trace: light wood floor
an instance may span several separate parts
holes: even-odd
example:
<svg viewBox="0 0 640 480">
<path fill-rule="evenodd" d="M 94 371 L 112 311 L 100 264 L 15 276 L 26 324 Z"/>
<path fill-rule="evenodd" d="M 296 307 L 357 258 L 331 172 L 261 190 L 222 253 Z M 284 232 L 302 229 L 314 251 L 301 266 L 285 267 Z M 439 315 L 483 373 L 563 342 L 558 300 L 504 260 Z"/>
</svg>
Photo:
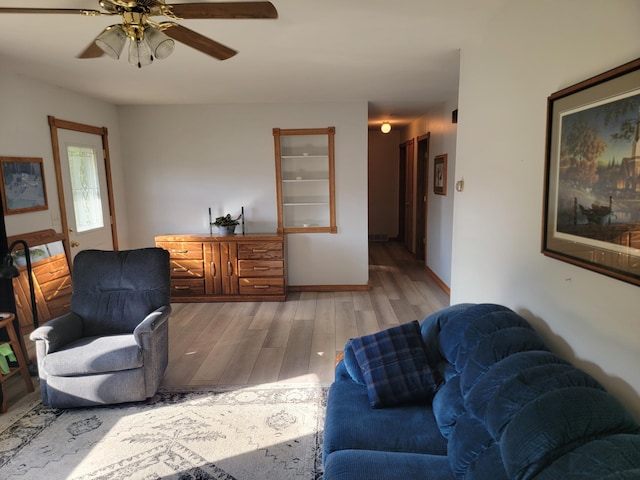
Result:
<svg viewBox="0 0 640 480">
<path fill-rule="evenodd" d="M 286 302 L 247 302 L 174 304 L 169 327 L 169 364 L 161 387 L 235 385 L 246 385 L 277 382 L 287 383 L 308 382 L 328 384 L 333 380 L 334 358 L 349 338 L 371 333 L 415 319 L 419 320 L 431 313 L 449 305 L 449 297 L 426 272 L 425 268 L 398 242 L 371 242 L 369 252 L 369 281 L 371 289 L 365 292 L 290 292 Z M 10 411 L 17 401 L 25 399 L 26 390 L 21 377 L 13 377 L 3 384 Z"/>
<path fill-rule="evenodd" d="M 426 272 L 424 267 L 397 242 L 371 242 L 369 252 L 370 292 L 295 292 L 288 295 L 286 302 L 266 302 L 174 304 L 170 322 L 170 353 L 169 366 L 161 386 L 168 387 L 202 385 L 240 385 L 276 382 L 306 382 L 329 383 L 333 380 L 334 358 L 349 338 L 367 334 L 415 319 L 421 319 L 433 312 L 449 305 L 449 297 Z"/>
</svg>

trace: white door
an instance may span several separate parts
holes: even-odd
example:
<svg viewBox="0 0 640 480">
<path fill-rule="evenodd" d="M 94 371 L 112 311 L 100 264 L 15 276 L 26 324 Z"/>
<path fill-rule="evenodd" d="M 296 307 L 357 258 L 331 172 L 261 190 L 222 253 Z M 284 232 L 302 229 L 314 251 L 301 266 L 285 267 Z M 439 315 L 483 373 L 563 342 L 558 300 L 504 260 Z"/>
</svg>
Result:
<svg viewBox="0 0 640 480">
<path fill-rule="evenodd" d="M 69 232 L 69 244 L 72 258 L 81 250 L 91 249 L 112 250 L 113 246 L 111 223 L 111 215 L 109 207 L 106 173 L 101 136 L 92 134 L 63 129 L 58 129 L 62 181 L 65 200 L 65 209 Z"/>
</svg>

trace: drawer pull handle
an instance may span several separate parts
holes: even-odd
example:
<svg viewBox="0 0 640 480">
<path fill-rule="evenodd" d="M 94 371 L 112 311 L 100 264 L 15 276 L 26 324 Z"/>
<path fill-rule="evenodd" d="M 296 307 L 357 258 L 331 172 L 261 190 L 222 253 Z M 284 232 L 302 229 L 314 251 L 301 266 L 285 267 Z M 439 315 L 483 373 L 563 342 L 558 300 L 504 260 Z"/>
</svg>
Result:
<svg viewBox="0 0 640 480">
<path fill-rule="evenodd" d="M 176 272 L 189 272 L 189 269 L 185 267 L 175 267 L 171 269 L 173 270 L 171 271 Z"/>
<path fill-rule="evenodd" d="M 231 261 L 228 261 L 228 276 L 231 277 L 232 277 L 234 273 L 233 269 L 233 265 Z"/>
<path fill-rule="evenodd" d="M 217 276 L 216 266 L 215 262 L 211 262 L 210 264 L 211 266 L 212 276 L 215 277 Z"/>
<path fill-rule="evenodd" d="M 255 253 L 265 253 L 268 251 L 265 249 L 253 249 L 252 252 Z"/>
<path fill-rule="evenodd" d="M 253 287 L 256 289 L 268 289 L 271 287 L 268 285 L 254 285 Z"/>
<path fill-rule="evenodd" d="M 190 288 L 190 286 L 183 286 L 177 285 L 179 286 L 174 286 L 174 289 L 177 290 L 189 290 Z"/>
<path fill-rule="evenodd" d="M 172 249 L 171 251 L 172 253 L 185 254 L 189 252 L 189 250 L 187 249 L 182 250 Z"/>
<path fill-rule="evenodd" d="M 253 269 L 255 271 L 267 271 L 271 268 L 267 267 L 254 266 Z"/>
<path fill-rule="evenodd" d="M 54 275 L 55 274 L 62 272 L 64 269 L 65 268 L 60 268 L 52 271 L 50 271 L 50 274 Z"/>
</svg>

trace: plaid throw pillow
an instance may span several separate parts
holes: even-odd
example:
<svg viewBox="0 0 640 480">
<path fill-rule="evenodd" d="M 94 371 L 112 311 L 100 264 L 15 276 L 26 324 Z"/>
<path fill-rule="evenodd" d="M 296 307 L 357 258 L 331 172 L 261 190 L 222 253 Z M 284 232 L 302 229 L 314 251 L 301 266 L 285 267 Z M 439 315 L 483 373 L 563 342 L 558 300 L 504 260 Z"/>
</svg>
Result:
<svg viewBox="0 0 640 480">
<path fill-rule="evenodd" d="M 370 405 L 374 407 L 386 407 L 410 402 L 425 401 L 432 399 L 440 383 L 440 376 L 436 369 L 430 367 L 422 338 L 418 321 L 414 321 L 367 336 L 351 339 L 351 344 L 365 381 Z"/>
</svg>

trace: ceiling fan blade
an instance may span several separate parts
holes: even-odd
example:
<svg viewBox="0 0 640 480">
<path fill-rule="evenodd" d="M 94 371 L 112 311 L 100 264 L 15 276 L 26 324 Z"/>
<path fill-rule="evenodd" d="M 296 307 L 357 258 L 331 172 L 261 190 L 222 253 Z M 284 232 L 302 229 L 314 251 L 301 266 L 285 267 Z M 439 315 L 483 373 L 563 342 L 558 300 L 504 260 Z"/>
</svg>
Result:
<svg viewBox="0 0 640 480">
<path fill-rule="evenodd" d="M 176 16 L 182 19 L 237 19 L 260 18 L 278 18 L 278 12 L 272 3 L 268 1 L 261 1 L 257 2 L 228 2 L 206 3 L 191 3 L 167 5 L 172 13 Z"/>
<path fill-rule="evenodd" d="M 57 8 L 50 9 L 46 8 L 20 8 L 2 7 L 0 10 L 0 14 L 5 13 L 30 14 L 30 13 L 43 14 L 79 14 L 91 16 L 103 15 L 103 13 L 97 10 L 85 9 L 79 9 Z"/>
<path fill-rule="evenodd" d="M 175 24 L 163 31 L 166 35 L 178 41 L 204 53 L 220 60 L 225 60 L 237 54 L 237 51 L 225 46 L 198 33 L 180 25 Z"/>
<path fill-rule="evenodd" d="M 104 55 L 103 49 L 100 49 L 94 41 L 82 52 L 76 57 L 82 59 L 93 58 L 98 58 Z"/>
</svg>

